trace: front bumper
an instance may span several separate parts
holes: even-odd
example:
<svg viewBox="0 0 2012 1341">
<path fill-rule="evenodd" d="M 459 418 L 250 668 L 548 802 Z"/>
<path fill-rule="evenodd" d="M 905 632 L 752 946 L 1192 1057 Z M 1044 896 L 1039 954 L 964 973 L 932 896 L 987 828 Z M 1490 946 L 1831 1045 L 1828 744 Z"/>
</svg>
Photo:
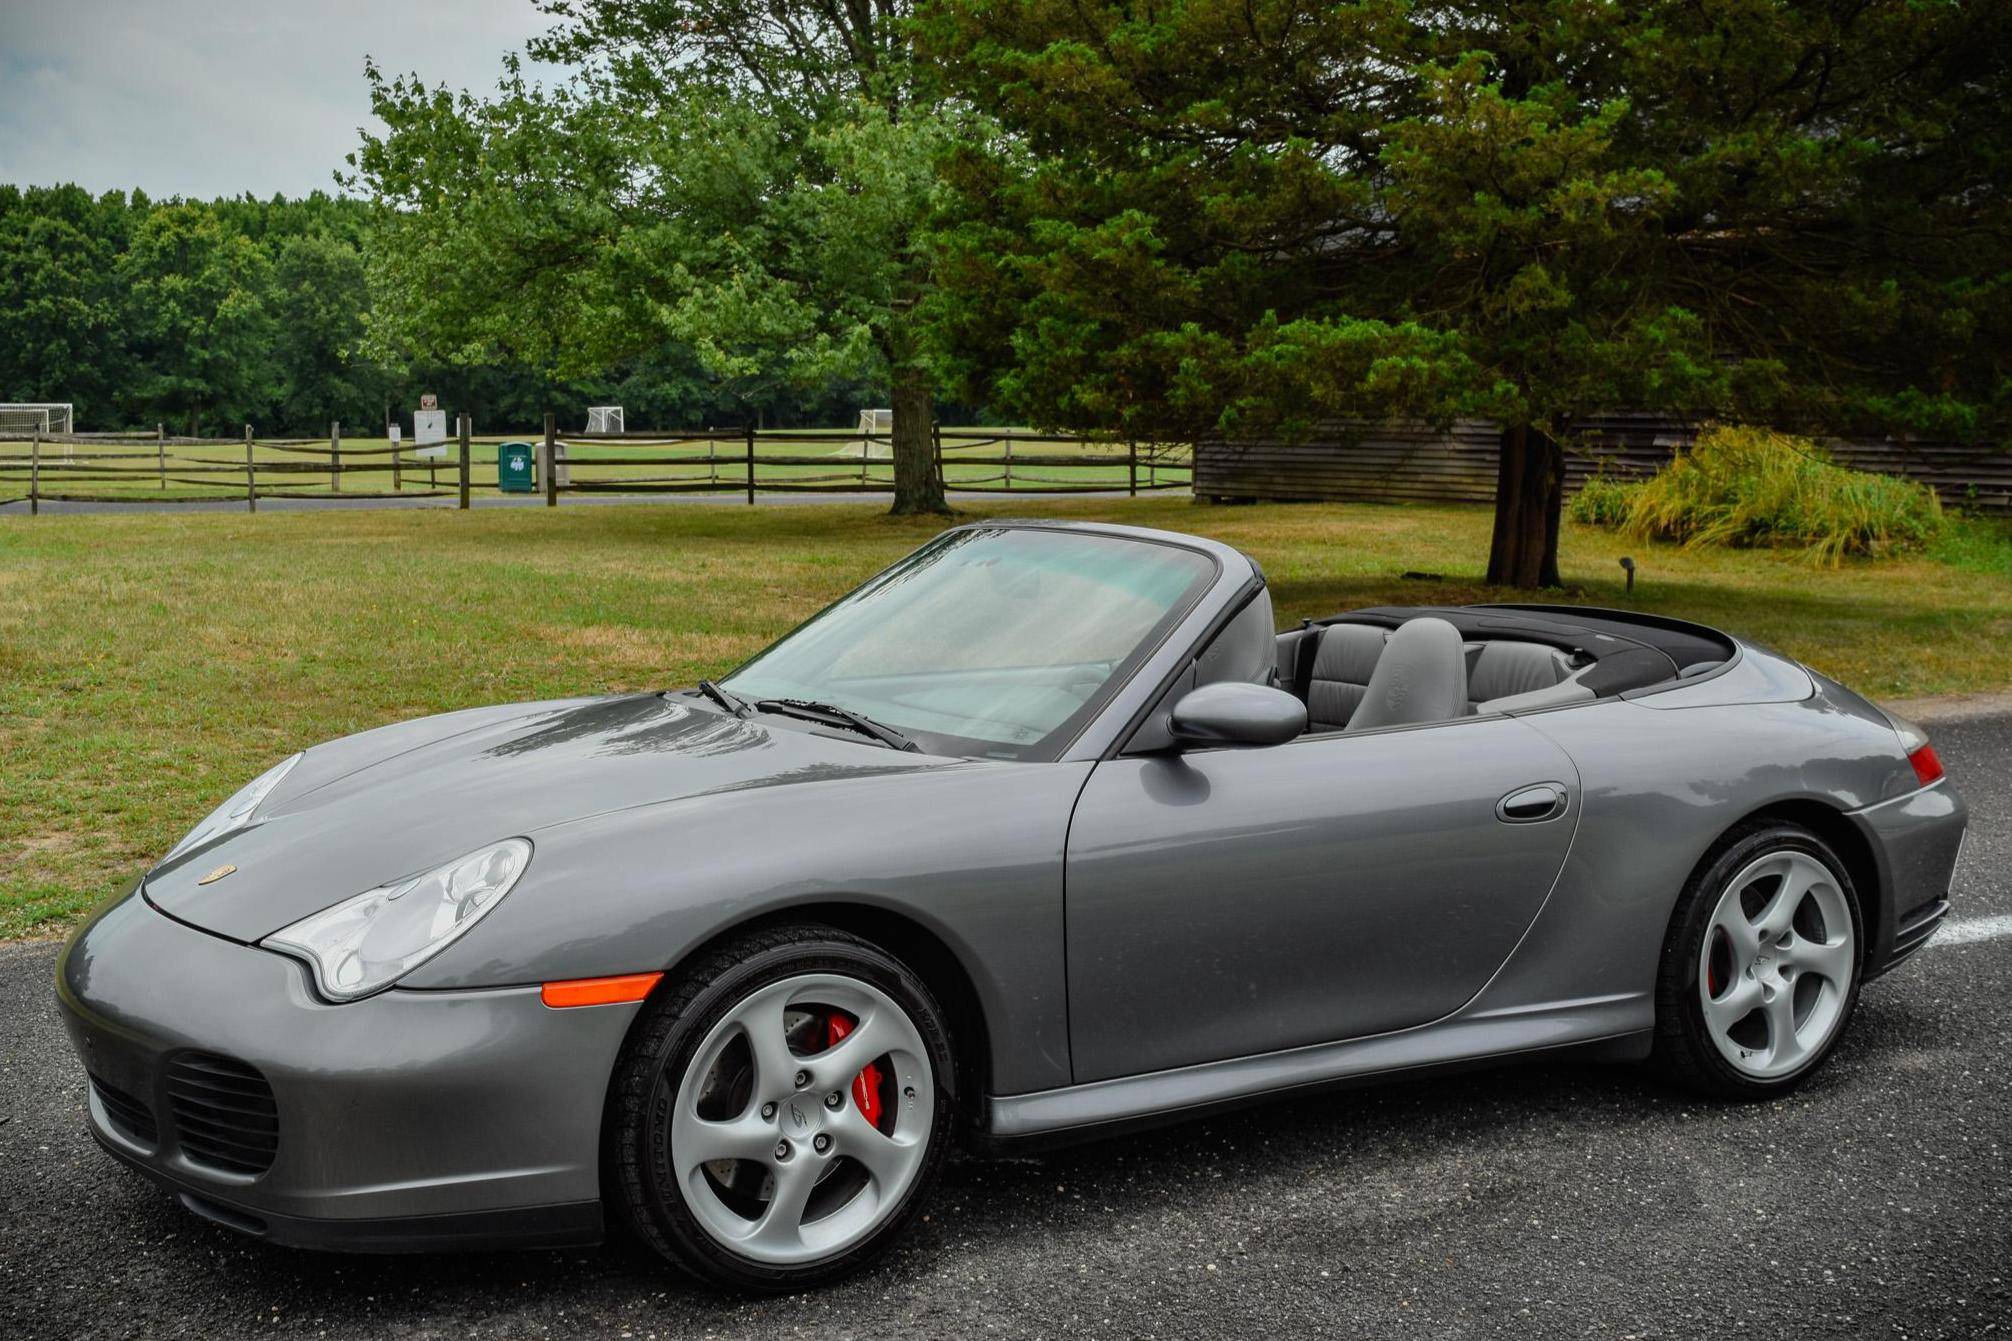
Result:
<svg viewBox="0 0 2012 1341">
<path fill-rule="evenodd" d="M 286 1244 L 363 1250 L 587 1242 L 600 1236 L 599 1130 L 608 1080 L 636 1005 L 547 1009 L 536 986 L 464 991 L 388 991 L 359 1002 L 332 1006 L 314 997 L 305 967 L 288 958 L 198 931 L 157 911 L 137 891 L 99 912 L 66 946 L 57 968 L 57 993 L 65 1024 L 92 1083 L 88 1117 L 94 1137 L 111 1153 L 174 1191 L 186 1207 L 220 1223 Z M 179 1086 L 190 1062 L 235 1064 L 270 1087 L 268 1100 L 251 1079 L 224 1082 L 255 1094 L 246 1123 L 277 1127 L 266 1148 L 250 1152 L 214 1141 L 243 1139 L 234 1125 L 210 1128 Z"/>
</svg>

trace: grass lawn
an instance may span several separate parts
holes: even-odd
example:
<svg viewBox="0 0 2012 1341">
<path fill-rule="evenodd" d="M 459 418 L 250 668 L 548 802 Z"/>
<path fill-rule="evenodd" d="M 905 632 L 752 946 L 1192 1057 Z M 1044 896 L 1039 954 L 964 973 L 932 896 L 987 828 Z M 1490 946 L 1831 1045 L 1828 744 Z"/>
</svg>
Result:
<svg viewBox="0 0 2012 1341">
<path fill-rule="evenodd" d="M 222 797 L 281 756 L 319 740 L 416 715 L 490 702 L 683 684 L 731 665 L 940 528 L 937 521 L 886 518 L 875 506 L 744 507 L 688 505 L 569 509 L 38 517 L 0 512 L 0 937 L 55 933 L 134 876 Z M 1790 555 L 1646 547 L 1570 526 L 1561 555 L 1573 598 L 1698 618 L 1765 641 L 1874 695 L 1928 694 L 2012 685 L 2012 530 L 1964 522 L 1933 556 L 1823 570 Z M 1247 549 L 1267 568 L 1282 623 L 1371 603 L 1465 601 L 1506 595 L 1479 586 L 1491 521 L 1487 508 L 1342 505 L 1214 507 L 1168 498 L 969 505 L 963 510 L 1105 518 L 1203 532 Z M 1616 559 L 1627 551 L 1641 563 L 1639 591 L 1624 598 Z M 1444 582 L 1403 581 L 1405 569 L 1444 573 Z"/>
</svg>

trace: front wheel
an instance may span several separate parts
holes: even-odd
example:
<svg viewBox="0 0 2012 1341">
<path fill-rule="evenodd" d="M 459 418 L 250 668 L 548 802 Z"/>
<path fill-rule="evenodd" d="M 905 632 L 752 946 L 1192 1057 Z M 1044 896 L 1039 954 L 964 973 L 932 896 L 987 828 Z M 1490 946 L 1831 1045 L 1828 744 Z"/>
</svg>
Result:
<svg viewBox="0 0 2012 1341">
<path fill-rule="evenodd" d="M 1856 890 L 1838 856 L 1818 836 L 1794 824 L 1763 823 L 1744 826 L 1724 838 L 1683 893 L 1673 916 L 1658 976 L 1656 1055 L 1674 1077 L 1696 1089 L 1724 1097 L 1765 1098 L 1786 1092 L 1805 1079 L 1830 1052 L 1856 1007 L 1864 926 Z"/>
<path fill-rule="evenodd" d="M 876 946 L 831 928 L 799 927 L 767 931 L 743 939 L 684 973 L 673 991 L 646 1007 L 619 1062 L 609 1123 L 612 1190 L 638 1236 L 670 1261 L 730 1288 L 776 1291 L 819 1285 L 860 1268 L 884 1249 L 915 1212 L 940 1169 L 954 1104 L 951 1046 L 941 1011 L 920 979 Z"/>
</svg>

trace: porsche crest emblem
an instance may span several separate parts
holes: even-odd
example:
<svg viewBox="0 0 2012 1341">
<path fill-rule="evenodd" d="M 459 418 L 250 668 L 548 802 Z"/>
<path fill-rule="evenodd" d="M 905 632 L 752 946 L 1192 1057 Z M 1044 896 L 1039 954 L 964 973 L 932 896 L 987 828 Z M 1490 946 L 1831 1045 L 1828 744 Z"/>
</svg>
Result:
<svg viewBox="0 0 2012 1341">
<path fill-rule="evenodd" d="M 225 863 L 204 875 L 197 881 L 198 885 L 206 886 L 222 879 L 232 874 L 238 869 L 235 864 Z"/>
</svg>

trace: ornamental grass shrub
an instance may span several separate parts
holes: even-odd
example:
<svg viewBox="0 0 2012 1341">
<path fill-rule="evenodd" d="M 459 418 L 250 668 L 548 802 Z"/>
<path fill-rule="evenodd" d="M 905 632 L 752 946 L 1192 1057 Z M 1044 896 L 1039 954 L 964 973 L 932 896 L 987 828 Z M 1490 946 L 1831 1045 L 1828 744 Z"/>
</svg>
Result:
<svg viewBox="0 0 2012 1341">
<path fill-rule="evenodd" d="M 1616 528 L 1635 538 L 1671 540 L 1688 546 L 1778 547 L 1803 550 L 1813 561 L 1834 566 L 1847 555 L 1880 556 L 1918 550 L 1939 536 L 1945 522 L 1941 505 L 1931 488 L 1901 477 L 1857 471 L 1838 465 L 1811 440 L 1761 428 L 1714 426 L 1654 477 L 1634 484 L 1599 478 L 1591 480 L 1571 502 L 1574 520 Z"/>
<path fill-rule="evenodd" d="M 1588 478 L 1569 503 L 1569 515 L 1574 521 L 1616 530 L 1627 522 L 1634 494 L 1640 487 L 1639 482 L 1631 483 L 1602 474 Z"/>
</svg>

